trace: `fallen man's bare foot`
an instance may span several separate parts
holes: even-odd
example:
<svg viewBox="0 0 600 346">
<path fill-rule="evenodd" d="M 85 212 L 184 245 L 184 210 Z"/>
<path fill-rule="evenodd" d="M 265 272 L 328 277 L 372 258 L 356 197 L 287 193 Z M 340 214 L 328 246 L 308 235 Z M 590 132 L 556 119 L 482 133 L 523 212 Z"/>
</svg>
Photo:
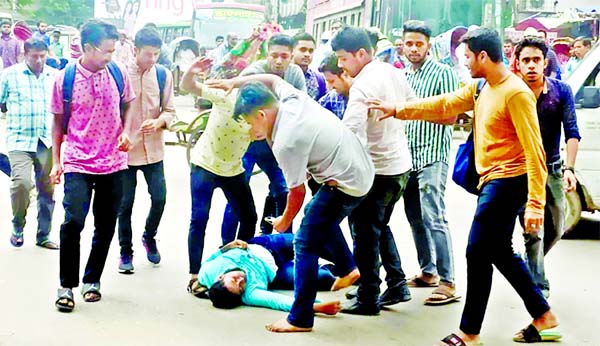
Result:
<svg viewBox="0 0 600 346">
<path fill-rule="evenodd" d="M 273 332 L 279 333 L 298 332 L 311 332 L 313 328 L 303 328 L 294 326 L 290 324 L 287 320 L 288 319 L 283 319 L 270 324 L 267 324 L 265 327 L 268 331 Z"/>
<path fill-rule="evenodd" d="M 350 286 L 356 282 L 360 277 L 360 273 L 356 267 L 355 269 L 345 276 L 336 278 L 331 288 L 331 291 L 336 291 Z"/>
<path fill-rule="evenodd" d="M 340 301 L 334 301 L 330 302 L 320 303 L 315 303 L 313 306 L 313 310 L 317 313 L 321 313 L 329 315 L 336 315 L 341 309 L 341 305 Z"/>
</svg>

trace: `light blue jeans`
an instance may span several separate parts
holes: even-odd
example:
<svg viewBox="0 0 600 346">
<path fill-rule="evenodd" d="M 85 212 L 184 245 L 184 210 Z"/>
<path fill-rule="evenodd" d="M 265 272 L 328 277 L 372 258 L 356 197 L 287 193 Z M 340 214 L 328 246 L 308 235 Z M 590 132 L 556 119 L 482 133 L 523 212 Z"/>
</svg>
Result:
<svg viewBox="0 0 600 346">
<path fill-rule="evenodd" d="M 534 282 L 542 291 L 545 296 L 549 296 L 549 283 L 545 276 L 544 257 L 562 236 L 565 216 L 565 196 L 563 190 L 563 176 L 560 170 L 555 172 L 549 172 L 546 187 L 546 201 L 544 221 L 544 227 L 536 234 L 524 234 L 526 254 L 526 261 L 532 275 Z"/>
<path fill-rule="evenodd" d="M 442 281 L 448 283 L 454 283 L 454 269 L 452 243 L 445 214 L 445 206 L 444 199 L 448 168 L 447 162 L 436 162 L 412 172 L 404 194 L 405 212 L 412 229 L 414 241 L 416 246 L 419 264 L 422 272 L 433 275 L 439 275 Z"/>
</svg>

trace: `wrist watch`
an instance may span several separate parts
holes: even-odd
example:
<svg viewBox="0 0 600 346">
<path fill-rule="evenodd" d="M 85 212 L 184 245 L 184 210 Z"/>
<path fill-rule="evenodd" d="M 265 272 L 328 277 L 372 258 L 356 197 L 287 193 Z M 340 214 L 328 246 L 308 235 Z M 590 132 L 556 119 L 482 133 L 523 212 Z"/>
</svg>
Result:
<svg viewBox="0 0 600 346">
<path fill-rule="evenodd" d="M 570 172 L 575 173 L 574 171 L 574 167 L 570 166 L 566 166 L 566 165 L 562 167 L 563 174 L 566 171 L 572 171 Z"/>
</svg>

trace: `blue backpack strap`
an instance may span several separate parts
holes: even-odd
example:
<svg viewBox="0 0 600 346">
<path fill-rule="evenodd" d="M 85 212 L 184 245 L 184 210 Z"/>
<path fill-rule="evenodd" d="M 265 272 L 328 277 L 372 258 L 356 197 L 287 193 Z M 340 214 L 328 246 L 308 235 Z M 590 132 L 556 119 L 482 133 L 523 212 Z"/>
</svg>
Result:
<svg viewBox="0 0 600 346">
<path fill-rule="evenodd" d="M 159 87 L 160 99 L 160 111 L 162 112 L 164 108 L 163 103 L 165 86 L 167 74 L 166 68 L 164 66 L 157 64 L 155 64 L 157 79 Z"/>
<path fill-rule="evenodd" d="M 74 83 L 76 71 L 76 62 L 68 63 L 65 69 L 65 73 L 63 81 L 63 133 L 67 135 L 68 129 L 68 124 L 70 119 L 71 113 L 71 106 L 73 90 Z"/>
<path fill-rule="evenodd" d="M 474 96 L 474 97 L 475 102 L 478 98 L 481 92 L 481 91 L 485 85 L 487 81 L 483 78 L 482 78 L 478 80 L 477 84 L 477 88 L 476 92 Z"/>
<path fill-rule="evenodd" d="M 111 61 L 107 65 L 109 72 L 114 80 L 117 86 L 120 97 L 120 109 L 121 119 L 124 115 L 124 105 L 125 107 L 124 98 L 124 79 L 121 70 L 115 62 Z"/>
</svg>

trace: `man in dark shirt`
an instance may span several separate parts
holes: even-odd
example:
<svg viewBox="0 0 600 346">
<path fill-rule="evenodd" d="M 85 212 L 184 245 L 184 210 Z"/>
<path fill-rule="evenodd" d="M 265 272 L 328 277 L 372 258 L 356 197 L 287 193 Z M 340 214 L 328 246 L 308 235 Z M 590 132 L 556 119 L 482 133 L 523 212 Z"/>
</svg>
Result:
<svg viewBox="0 0 600 346">
<path fill-rule="evenodd" d="M 547 54 L 549 50 L 542 38 L 528 37 L 518 44 L 515 53 L 518 64 L 522 77 L 537 97 L 537 111 L 548 170 L 548 176 L 546 186 L 546 200 L 544 226 L 537 234 L 533 233 L 525 234 L 525 239 L 527 262 L 535 283 L 547 298 L 549 294 L 549 284 L 544 271 L 544 257 L 560 238 L 562 234 L 565 214 L 565 193 L 576 189 L 576 179 L 574 173 L 574 168 L 580 137 L 578 129 L 572 92 L 568 85 L 556 79 L 545 77 L 543 72 L 548 63 Z M 561 125 L 564 129 L 566 144 L 566 164 L 562 166 L 560 151 Z"/>
</svg>

